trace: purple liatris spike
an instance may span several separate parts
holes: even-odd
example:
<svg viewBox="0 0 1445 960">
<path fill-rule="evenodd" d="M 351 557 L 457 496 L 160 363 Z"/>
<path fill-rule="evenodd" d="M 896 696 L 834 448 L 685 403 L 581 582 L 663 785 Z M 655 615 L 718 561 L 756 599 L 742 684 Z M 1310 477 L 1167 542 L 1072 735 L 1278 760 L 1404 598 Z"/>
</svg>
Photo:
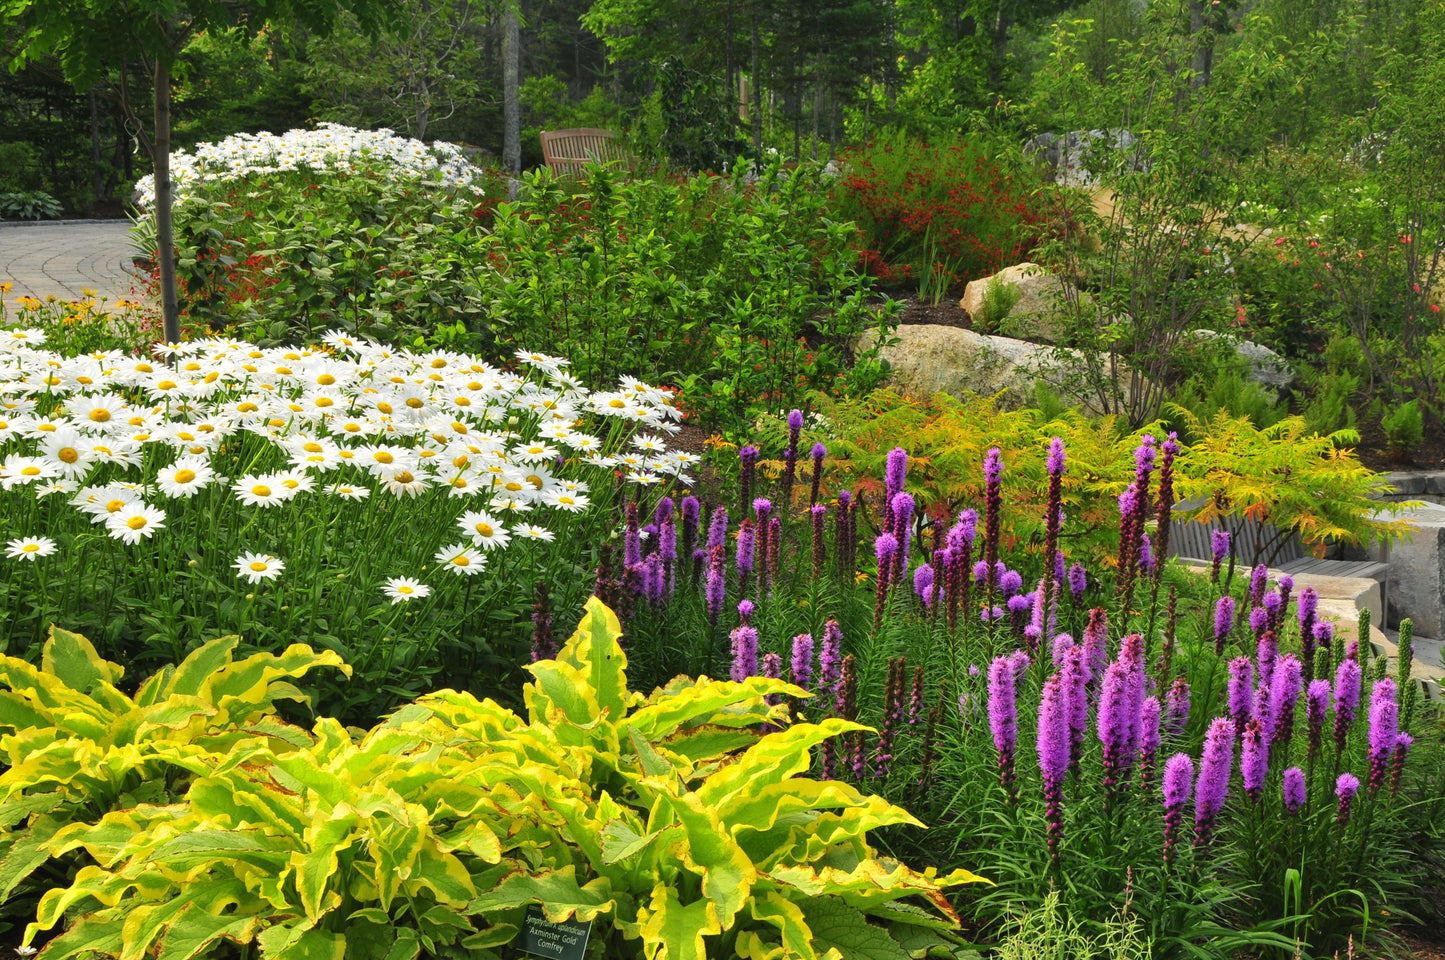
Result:
<svg viewBox="0 0 1445 960">
<path fill-rule="evenodd" d="M 1080 602 L 1087 588 L 1088 582 L 1086 568 L 1080 563 L 1073 563 L 1068 570 L 1068 583 L 1072 598 L 1076 604 Z"/>
<path fill-rule="evenodd" d="M 1392 795 L 1398 792 L 1403 773 L 1405 761 L 1414 740 L 1410 733 L 1402 732 L 1398 735 L 1391 763 L 1390 785 Z"/>
<path fill-rule="evenodd" d="M 1155 564 L 1152 548 L 1152 542 L 1148 534 L 1143 534 L 1140 538 L 1138 565 L 1139 570 L 1146 576 L 1152 576 Z"/>
<path fill-rule="evenodd" d="M 1146 783 L 1155 763 L 1160 744 L 1161 718 L 1161 703 L 1157 697 L 1151 696 L 1143 701 L 1140 710 L 1138 760 L 1141 773 Z"/>
<path fill-rule="evenodd" d="M 726 587 L 726 574 L 724 548 L 721 543 L 711 550 L 705 585 L 705 601 L 710 620 L 716 623 L 724 602 Z"/>
<path fill-rule="evenodd" d="M 1230 661 L 1229 669 L 1230 675 L 1227 686 L 1228 696 L 1228 710 L 1236 729 L 1237 735 L 1242 735 L 1245 726 L 1252 717 L 1253 712 L 1254 676 L 1254 665 L 1247 657 L 1237 657 Z"/>
<path fill-rule="evenodd" d="M 658 548 L 658 553 L 665 564 L 672 565 L 678 557 L 677 530 L 671 510 L 669 510 L 666 516 L 659 525 Z"/>
<path fill-rule="evenodd" d="M 1291 653 L 1279 659 L 1272 678 L 1270 693 L 1270 711 L 1272 727 L 1268 732 L 1272 741 L 1288 742 L 1293 735 L 1296 706 L 1303 683 L 1303 664 Z"/>
<path fill-rule="evenodd" d="M 811 547 L 813 570 L 815 578 L 821 574 L 826 558 L 826 551 L 824 525 L 826 514 L 826 505 L 815 503 L 809 509 L 812 536 Z"/>
<path fill-rule="evenodd" d="M 790 666 L 790 676 L 793 683 L 804 689 L 809 689 L 809 683 L 811 679 L 813 663 L 814 642 L 811 634 L 804 633 L 794 637 L 792 643 Z"/>
<path fill-rule="evenodd" d="M 1341 825 L 1348 823 L 1350 816 L 1352 803 L 1360 787 L 1360 780 L 1354 775 L 1345 771 L 1337 777 L 1335 790 L 1338 800 L 1336 822 Z"/>
<path fill-rule="evenodd" d="M 887 564 L 897 552 L 898 544 L 896 537 L 892 533 L 884 532 L 875 539 L 874 547 L 875 557 L 880 565 L 880 569 L 886 569 Z"/>
<path fill-rule="evenodd" d="M 707 548 L 710 553 L 713 548 L 724 545 L 726 540 L 728 525 L 728 513 L 726 508 L 719 506 L 713 511 L 709 525 L 707 541 Z"/>
<path fill-rule="evenodd" d="M 1091 684 L 1101 676 L 1108 661 L 1108 625 L 1106 612 L 1101 606 L 1091 609 L 1082 640 L 1082 645 L 1085 651 L 1085 665 L 1089 672 L 1089 680 Z"/>
<path fill-rule="evenodd" d="M 1284 601 L 1280 593 L 1266 593 L 1263 605 L 1265 613 L 1265 622 L 1261 628 L 1256 629 L 1256 635 L 1260 635 L 1265 631 L 1277 628 L 1278 624 L 1283 621 Z"/>
<path fill-rule="evenodd" d="M 1143 673 L 1140 666 L 1122 656 L 1110 665 L 1105 672 L 1098 710 L 1098 736 L 1103 746 L 1104 786 L 1110 795 L 1126 777 L 1134 761 L 1140 737 L 1139 723 L 1143 689 Z"/>
<path fill-rule="evenodd" d="M 771 679 L 781 679 L 782 673 L 782 660 L 780 655 L 776 653 L 768 653 L 762 659 L 760 669 L 761 676 Z"/>
<path fill-rule="evenodd" d="M 1282 774 L 1282 788 L 1284 807 L 1288 814 L 1297 814 L 1304 807 L 1306 800 L 1306 782 L 1304 771 L 1298 766 L 1287 768 Z"/>
<path fill-rule="evenodd" d="M 1057 861 L 1063 832 L 1063 813 L 1062 808 L 1063 784 L 1070 765 L 1070 733 L 1067 698 L 1062 677 L 1057 673 L 1049 677 L 1044 686 L 1040 703 L 1037 730 L 1037 753 L 1044 784 L 1048 846 L 1052 860 Z"/>
<path fill-rule="evenodd" d="M 744 519 L 740 526 L 736 548 L 735 563 L 738 570 L 746 576 L 754 570 L 756 561 L 756 540 L 755 529 L 750 519 Z"/>
<path fill-rule="evenodd" d="M 817 441 L 812 448 L 810 454 L 812 465 L 811 487 L 809 505 L 815 505 L 819 501 L 824 461 L 828 451 L 823 443 Z"/>
<path fill-rule="evenodd" d="M 738 603 L 737 610 L 741 625 L 746 626 L 751 626 L 751 618 L 756 608 L 752 600 L 743 599 Z"/>
<path fill-rule="evenodd" d="M 963 511 L 956 522 L 950 529 L 947 535 L 946 542 L 949 549 L 961 553 L 971 552 L 976 539 L 977 517 L 977 512 L 971 508 Z"/>
<path fill-rule="evenodd" d="M 1212 722 L 1206 735 L 1200 762 L 1195 792 L 1195 847 L 1206 850 L 1212 840 L 1215 822 L 1226 801 L 1233 759 L 1235 733 L 1233 720 L 1221 717 Z"/>
<path fill-rule="evenodd" d="M 1070 651 L 1077 646 L 1071 634 L 1061 633 L 1055 636 L 1051 643 L 1051 657 L 1055 668 L 1062 668 Z"/>
<path fill-rule="evenodd" d="M 1001 560 L 995 566 L 995 581 L 1001 593 L 1007 596 L 1012 596 L 1017 594 L 1022 590 L 1023 584 L 1022 576 L 1018 571 L 1007 569 Z"/>
<path fill-rule="evenodd" d="M 773 503 L 767 498 L 760 497 L 753 500 L 752 506 L 757 522 L 760 527 L 765 524 L 772 511 Z"/>
<path fill-rule="evenodd" d="M 1297 602 L 1297 617 L 1300 628 L 1300 634 L 1304 650 L 1304 655 L 1306 660 L 1312 659 L 1312 653 L 1314 641 L 1313 630 L 1316 621 L 1318 606 L 1318 594 L 1313 586 L 1307 586 L 1300 592 Z"/>
<path fill-rule="evenodd" d="M 1261 799 L 1268 766 L 1269 740 L 1261 723 L 1258 719 L 1249 721 L 1245 729 L 1242 742 L 1240 758 L 1240 768 L 1242 784 L 1246 794 L 1253 802 Z"/>
<path fill-rule="evenodd" d="M 757 651 L 758 633 L 753 627 L 740 626 L 731 631 L 730 635 L 732 654 L 732 662 L 730 676 L 732 680 L 740 682 L 758 673 L 758 662 Z"/>
<path fill-rule="evenodd" d="M 1177 738 L 1183 735 L 1189 717 L 1191 701 L 1191 688 L 1185 677 L 1177 677 L 1166 694 L 1165 711 L 1165 728 L 1171 737 Z"/>
<path fill-rule="evenodd" d="M 1212 561 L 1211 572 L 1211 579 L 1213 583 L 1218 583 L 1223 562 L 1227 557 L 1230 549 L 1230 535 L 1228 531 L 1222 530 L 1212 531 L 1211 542 Z"/>
<path fill-rule="evenodd" d="M 626 506 L 626 527 L 624 537 L 624 551 L 623 560 L 625 568 L 631 568 L 640 564 L 642 559 L 641 540 L 641 533 L 639 525 L 637 503 L 629 502 Z"/>
<path fill-rule="evenodd" d="M 1262 686 L 1267 686 L 1271 683 L 1278 655 L 1278 648 L 1275 631 L 1267 628 L 1257 641 L 1256 657 L 1258 681 Z"/>
<path fill-rule="evenodd" d="M 913 578 L 914 591 L 925 609 L 931 609 L 933 599 L 934 579 L 935 575 L 933 567 L 927 563 L 923 563 L 915 570 Z"/>
<path fill-rule="evenodd" d="M 1032 599 L 1030 610 L 1030 622 L 1024 627 L 1024 636 L 1030 651 L 1037 651 L 1045 631 L 1045 610 L 1046 584 L 1044 580 L 1040 580 L 1035 590 L 1029 595 Z"/>
<path fill-rule="evenodd" d="M 1010 658 L 1006 656 L 999 656 L 993 660 L 990 666 L 988 681 L 988 709 L 990 728 L 996 750 L 1001 781 L 1006 791 L 1012 796 L 1015 791 L 1013 761 L 1017 735 L 1016 690 L 1016 676 Z"/>
<path fill-rule="evenodd" d="M 1258 606 L 1263 603 L 1268 579 L 1268 568 L 1262 563 L 1252 569 L 1248 595 L 1248 601 L 1251 606 Z"/>
<path fill-rule="evenodd" d="M 1085 660 L 1085 649 L 1079 646 L 1072 646 L 1066 656 L 1061 671 L 1063 684 L 1069 712 L 1070 738 L 1070 769 L 1075 775 L 1079 774 L 1084 740 L 1087 730 L 1089 713 L 1088 670 Z"/>
<path fill-rule="evenodd" d="M 818 688 L 820 692 L 835 691 L 841 675 L 841 665 L 843 660 L 841 627 L 836 620 L 828 620 L 825 624 L 822 644 L 819 656 Z"/>
<path fill-rule="evenodd" d="M 1214 642 L 1216 655 L 1222 655 L 1226 640 L 1233 627 L 1235 616 L 1235 601 L 1232 596 L 1226 595 L 1220 597 L 1216 602 L 1214 618 Z"/>
<path fill-rule="evenodd" d="M 1373 796 L 1386 781 L 1391 758 L 1396 748 L 1399 734 L 1399 717 L 1397 688 L 1393 679 L 1386 677 L 1375 682 L 1371 692 L 1369 711 L 1369 760 L 1368 789 Z"/>
<path fill-rule="evenodd" d="M 804 415 L 801 410 L 794 409 L 788 414 L 787 421 L 789 432 L 789 445 L 796 448 L 804 421 Z"/>
<path fill-rule="evenodd" d="M 903 491 L 905 487 L 908 461 L 907 451 L 902 448 L 895 448 L 887 454 L 885 470 L 885 485 L 886 497 L 890 502 L 894 495 Z"/>
<path fill-rule="evenodd" d="M 641 580 L 643 592 L 649 603 L 656 605 L 662 602 L 666 594 L 666 579 L 663 561 L 658 553 L 651 553 L 641 565 Z"/>
<path fill-rule="evenodd" d="M 1267 628 L 1269 615 L 1267 610 L 1263 607 L 1255 607 L 1250 610 L 1249 617 L 1249 622 L 1251 630 L 1256 638 L 1262 635 Z"/>
<path fill-rule="evenodd" d="M 985 561 L 981 560 L 974 564 L 972 572 L 975 583 L 980 586 L 988 584 L 991 580 L 992 566 Z"/>
<path fill-rule="evenodd" d="M 1308 735 L 1307 757 L 1313 758 L 1319 753 L 1322 741 L 1322 736 L 1326 715 L 1330 702 L 1330 683 L 1323 679 L 1315 679 L 1309 683 L 1306 693 L 1306 711 Z"/>
<path fill-rule="evenodd" d="M 985 530 L 984 559 L 991 564 L 997 562 L 1000 531 L 1002 500 L 1001 480 L 1003 467 L 1000 448 L 995 447 L 989 449 L 985 457 L 984 465 L 985 485 Z"/>
<path fill-rule="evenodd" d="M 1163 860 L 1166 866 L 1172 863 L 1183 823 L 1184 811 L 1190 799 L 1194 774 L 1194 763 L 1189 754 L 1180 752 L 1173 755 L 1165 762 L 1161 785 L 1164 811 L 1164 829 Z"/>
<path fill-rule="evenodd" d="M 1356 659 L 1347 658 L 1339 664 L 1336 673 L 1333 695 L 1335 717 L 1334 728 L 1334 738 L 1338 750 L 1343 751 L 1350 725 L 1357 711 L 1361 690 L 1361 667 Z"/>
</svg>

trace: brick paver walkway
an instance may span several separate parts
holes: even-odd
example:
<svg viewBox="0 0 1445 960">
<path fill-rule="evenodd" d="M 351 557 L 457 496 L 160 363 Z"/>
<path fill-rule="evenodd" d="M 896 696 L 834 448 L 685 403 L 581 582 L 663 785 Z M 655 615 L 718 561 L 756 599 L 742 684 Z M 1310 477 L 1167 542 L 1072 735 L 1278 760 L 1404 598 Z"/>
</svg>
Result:
<svg viewBox="0 0 1445 960">
<path fill-rule="evenodd" d="M 139 298 L 132 288 L 141 282 L 131 271 L 132 250 L 128 237 L 129 221 L 59 221 L 33 224 L 0 224 L 0 284 L 12 283 L 13 287 L 3 295 L 6 307 L 13 317 L 14 301 L 23 295 L 43 299 L 50 295 L 68 300 L 82 298 L 86 289 L 112 300 Z"/>
</svg>

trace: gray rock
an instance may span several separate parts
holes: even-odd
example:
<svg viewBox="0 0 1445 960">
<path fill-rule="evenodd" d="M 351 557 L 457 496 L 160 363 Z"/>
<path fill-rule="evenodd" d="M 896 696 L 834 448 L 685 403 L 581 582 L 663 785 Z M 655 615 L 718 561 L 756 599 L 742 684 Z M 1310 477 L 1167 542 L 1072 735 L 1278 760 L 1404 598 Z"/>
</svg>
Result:
<svg viewBox="0 0 1445 960">
<path fill-rule="evenodd" d="M 1424 493 L 1433 496 L 1445 496 L 1445 472 L 1436 471 L 1423 474 L 1425 481 Z"/>
<path fill-rule="evenodd" d="M 1049 133 L 1040 134 L 1027 140 L 1024 145 L 1025 152 L 1034 154 L 1053 171 L 1055 183 L 1068 186 L 1093 186 L 1099 178 L 1084 164 L 1092 157 L 1102 158 L 1105 150 L 1121 156 L 1107 158 L 1106 163 L 1120 163 L 1125 170 L 1147 170 L 1149 165 L 1147 157 L 1135 136 L 1128 129 L 1114 128 L 1109 130 L 1079 130 L 1060 135 Z"/>
<path fill-rule="evenodd" d="M 1392 485 L 1395 489 L 1395 494 L 1401 496 L 1416 496 L 1426 492 L 1427 477 L 1423 474 L 1407 472 L 1391 472 L 1383 475 L 1383 479 Z"/>
<path fill-rule="evenodd" d="M 1098 398 L 1085 388 L 1086 359 L 1078 352 L 1005 337 L 985 335 L 946 325 L 904 325 L 897 329 L 897 343 L 884 348 L 881 355 L 891 364 L 888 385 L 904 394 L 924 399 L 943 392 L 960 398 L 972 394 L 987 396 L 998 395 L 1001 408 L 1014 409 L 1034 404 L 1036 384 L 1042 382 L 1058 392 L 1066 402 L 1094 415 L 1100 413 Z M 863 346 L 871 344 L 874 332 L 863 333 Z M 1121 385 L 1128 390 L 1128 371 L 1121 371 Z"/>
<path fill-rule="evenodd" d="M 1059 342 L 1062 334 L 1059 318 L 1066 289 L 1062 280 L 1035 263 L 1026 262 L 1003 268 L 998 274 L 970 281 L 967 285 L 960 306 L 978 323 L 981 319 L 985 294 L 994 278 L 1018 288 L 1021 297 L 999 327 L 988 331 L 1016 333 L 1052 343 Z"/>
<path fill-rule="evenodd" d="M 1387 552 L 1377 545 L 1370 547 L 1371 559 L 1385 559 L 1390 563 L 1389 604 L 1389 624 L 1393 626 L 1406 616 L 1413 620 L 1416 632 L 1425 637 L 1445 637 L 1445 506 L 1424 503 L 1392 516 L 1410 519 L 1415 529 L 1412 539 L 1391 544 Z"/>
<path fill-rule="evenodd" d="M 1296 378 L 1294 373 L 1284 359 L 1267 347 L 1229 334 L 1206 329 L 1198 329 L 1192 332 L 1197 341 L 1222 340 L 1232 347 L 1237 355 L 1248 364 L 1250 379 L 1260 386 L 1278 393 L 1292 385 Z"/>
</svg>

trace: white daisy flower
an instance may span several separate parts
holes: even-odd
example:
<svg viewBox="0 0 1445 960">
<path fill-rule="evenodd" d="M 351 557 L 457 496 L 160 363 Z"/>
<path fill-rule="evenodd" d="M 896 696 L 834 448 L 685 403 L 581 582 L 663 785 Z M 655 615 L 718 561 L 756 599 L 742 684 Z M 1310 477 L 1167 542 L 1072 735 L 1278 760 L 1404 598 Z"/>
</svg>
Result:
<svg viewBox="0 0 1445 960">
<path fill-rule="evenodd" d="M 390 598 L 393 604 L 423 598 L 429 595 L 431 591 L 430 587 L 413 578 L 407 577 L 395 577 L 389 579 L 382 590 L 385 595 Z"/>
<path fill-rule="evenodd" d="M 5 490 L 39 481 L 58 477 L 59 473 L 54 463 L 41 457 L 13 455 L 0 464 L 0 486 Z"/>
<path fill-rule="evenodd" d="M 511 538 L 507 529 L 498 519 L 483 511 L 467 511 L 458 518 L 457 524 L 473 541 L 476 546 L 485 551 L 505 547 Z"/>
<path fill-rule="evenodd" d="M 387 471 L 380 476 L 388 492 L 398 498 L 409 498 L 418 496 L 432 484 L 426 474 L 421 472 L 403 469 Z"/>
<path fill-rule="evenodd" d="M 6 553 L 7 558 L 27 560 L 33 562 L 39 558 L 53 555 L 58 549 L 55 541 L 46 537 L 24 537 L 8 541 Z"/>
<path fill-rule="evenodd" d="M 212 482 L 215 478 L 214 472 L 207 462 L 200 459 L 187 457 L 159 470 L 156 477 L 156 483 L 161 492 L 169 497 L 180 498 L 188 498 L 193 496 Z"/>
<path fill-rule="evenodd" d="M 442 549 L 435 554 L 437 563 L 445 565 L 450 572 L 456 575 L 470 576 L 482 571 L 486 563 L 486 556 L 469 543 L 458 543 Z"/>
<path fill-rule="evenodd" d="M 515 532 L 519 538 L 548 542 L 554 542 L 556 533 L 543 527 L 532 524 L 524 524 L 516 527 Z"/>
<path fill-rule="evenodd" d="M 152 537 L 157 530 L 164 528 L 166 515 L 165 511 L 136 501 L 107 516 L 105 523 L 109 535 L 128 544 L 136 544 L 142 539 Z"/>
<path fill-rule="evenodd" d="M 256 553 L 243 553 L 233 564 L 240 577 L 254 584 L 266 580 L 277 579 L 285 569 L 284 561 L 269 555 Z"/>
<path fill-rule="evenodd" d="M 546 505 L 569 512 L 582 512 L 590 503 L 590 499 L 585 495 L 578 493 L 572 493 L 562 490 L 556 490 L 549 494 L 543 501 Z"/>
<path fill-rule="evenodd" d="M 290 498 L 290 492 L 280 486 L 272 476 L 257 476 L 247 474 L 232 485 L 232 490 L 243 504 L 247 506 L 269 507 L 278 505 Z"/>
<path fill-rule="evenodd" d="M 347 500 L 360 501 L 367 499 L 372 492 L 369 488 L 362 486 L 339 484 L 327 490 L 329 493 Z"/>
</svg>

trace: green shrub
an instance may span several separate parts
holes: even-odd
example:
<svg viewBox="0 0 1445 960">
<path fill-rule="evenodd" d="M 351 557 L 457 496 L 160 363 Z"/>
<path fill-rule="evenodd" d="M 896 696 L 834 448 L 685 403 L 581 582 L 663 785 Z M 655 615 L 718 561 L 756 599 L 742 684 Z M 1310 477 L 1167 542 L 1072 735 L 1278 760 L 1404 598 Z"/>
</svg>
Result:
<svg viewBox="0 0 1445 960">
<path fill-rule="evenodd" d="M 1417 400 L 1410 400 L 1387 410 L 1381 420 L 1381 425 L 1386 437 L 1388 457 L 1398 462 L 1409 461 L 1423 439 L 1424 427 L 1423 413 Z"/>
<path fill-rule="evenodd" d="M 31 191 L 27 192 L 0 193 L 0 219 L 29 220 L 58 219 L 63 215 L 63 209 L 59 201 L 44 191 Z"/>
<path fill-rule="evenodd" d="M 1022 298 L 1023 292 L 1018 285 L 1006 281 L 996 275 L 991 277 L 985 288 L 981 308 L 972 319 L 978 329 L 991 332 L 996 332 L 1002 329 L 1003 322 Z"/>
</svg>

